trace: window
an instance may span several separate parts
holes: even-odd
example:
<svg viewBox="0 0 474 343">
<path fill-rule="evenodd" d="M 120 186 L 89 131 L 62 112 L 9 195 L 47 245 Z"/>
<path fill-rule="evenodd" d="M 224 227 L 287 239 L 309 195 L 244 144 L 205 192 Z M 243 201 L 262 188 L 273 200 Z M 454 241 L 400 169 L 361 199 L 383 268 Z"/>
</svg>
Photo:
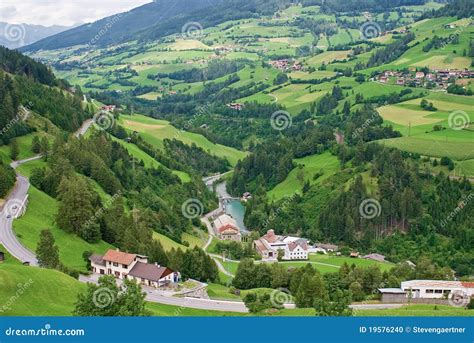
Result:
<svg viewBox="0 0 474 343">
<path fill-rule="evenodd" d="M 127 266 L 124 264 L 122 264 L 122 268 L 127 269 Z"/>
<path fill-rule="evenodd" d="M 437 294 L 441 294 L 444 292 L 440 289 L 436 289 L 435 292 Z"/>
<path fill-rule="evenodd" d="M 430 294 L 434 293 L 434 290 L 432 289 L 428 289 L 427 288 L 426 293 Z"/>
<path fill-rule="evenodd" d="M 113 265 L 114 267 L 118 267 L 118 263 L 115 263 L 114 261 Z"/>
</svg>

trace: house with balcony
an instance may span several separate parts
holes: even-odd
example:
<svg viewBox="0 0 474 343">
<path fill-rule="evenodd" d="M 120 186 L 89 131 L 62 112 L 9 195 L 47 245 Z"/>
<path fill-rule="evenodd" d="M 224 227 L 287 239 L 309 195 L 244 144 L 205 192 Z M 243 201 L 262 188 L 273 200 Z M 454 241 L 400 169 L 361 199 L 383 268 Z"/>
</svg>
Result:
<svg viewBox="0 0 474 343">
<path fill-rule="evenodd" d="M 118 279 L 127 279 L 134 280 L 143 285 L 154 287 L 156 288 L 178 282 L 180 278 L 179 272 L 174 271 L 166 267 L 161 266 L 157 264 L 149 264 L 147 256 L 123 252 L 117 249 L 115 250 L 109 249 L 104 256 L 95 254 L 89 257 L 93 273 L 100 275 L 112 275 Z"/>
</svg>

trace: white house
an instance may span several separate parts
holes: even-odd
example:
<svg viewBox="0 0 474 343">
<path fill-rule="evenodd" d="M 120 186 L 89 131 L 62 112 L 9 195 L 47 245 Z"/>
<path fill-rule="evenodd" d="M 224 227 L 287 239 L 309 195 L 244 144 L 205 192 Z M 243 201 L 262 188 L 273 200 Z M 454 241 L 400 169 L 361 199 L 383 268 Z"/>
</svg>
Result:
<svg viewBox="0 0 474 343">
<path fill-rule="evenodd" d="M 132 268 L 136 262 L 143 262 L 147 264 L 148 260 L 146 256 L 141 256 L 136 254 L 132 254 L 110 249 L 104 256 L 96 255 L 91 255 L 90 259 L 92 268 L 93 271 L 98 274 L 109 275 L 113 275 L 117 278 L 122 279 L 126 278 Z"/>
<path fill-rule="evenodd" d="M 166 284 L 178 282 L 180 277 L 179 273 L 175 272 L 168 268 L 160 266 L 156 264 L 149 264 L 147 256 L 122 252 L 118 250 L 108 250 L 104 256 L 94 254 L 89 257 L 91 263 L 92 271 L 97 274 L 104 275 L 112 275 L 119 279 L 123 279 L 127 278 L 138 282 L 144 285 L 155 287 L 159 287 Z"/>
<path fill-rule="evenodd" d="M 285 236 L 281 236 L 275 235 L 274 230 L 268 230 L 266 234 L 259 239 L 254 241 L 254 247 L 259 254 L 265 259 L 274 260 L 278 258 L 278 251 L 281 250 L 284 252 L 282 259 L 285 260 L 304 260 L 308 259 L 308 241 L 299 237 Z"/>
<path fill-rule="evenodd" d="M 453 295 L 468 297 L 474 297 L 474 282 L 451 281 L 433 280 L 409 280 L 401 283 L 401 289 L 407 293 L 407 298 L 411 293 L 411 298 L 417 298 L 434 299 L 439 298 L 443 299 L 445 298 L 449 299 L 453 297 Z"/>
</svg>

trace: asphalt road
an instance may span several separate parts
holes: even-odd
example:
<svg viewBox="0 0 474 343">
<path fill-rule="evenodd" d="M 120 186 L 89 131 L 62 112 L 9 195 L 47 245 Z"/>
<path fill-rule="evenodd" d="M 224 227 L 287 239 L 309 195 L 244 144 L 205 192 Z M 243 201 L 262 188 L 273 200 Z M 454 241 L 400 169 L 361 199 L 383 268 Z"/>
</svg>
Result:
<svg viewBox="0 0 474 343">
<path fill-rule="evenodd" d="M 30 185 L 28 179 L 17 172 L 17 181 L 15 187 L 5 200 L 6 200 L 1 213 L 0 214 L 0 241 L 8 252 L 23 263 L 27 262 L 33 266 L 37 266 L 38 262 L 34 253 L 22 245 L 13 231 L 13 225 L 14 215 L 12 215 L 12 206 L 19 207 L 19 204 L 23 203 L 27 196 Z M 85 121 L 82 125 L 74 134 L 75 138 L 81 136 L 86 133 L 93 123 L 93 119 L 90 119 Z M 12 162 L 10 166 L 14 169 L 23 164 L 26 163 L 43 158 L 42 154 L 26 159 Z"/>
<path fill-rule="evenodd" d="M 17 182 L 15 188 L 8 197 L 0 216 L 0 241 L 8 252 L 23 263 L 27 262 L 36 267 L 38 264 L 35 254 L 21 244 L 12 229 L 13 217 L 11 214 L 11 203 L 19 203 L 23 202 L 27 195 L 30 184 L 26 178 L 18 174 L 17 175 Z"/>
</svg>

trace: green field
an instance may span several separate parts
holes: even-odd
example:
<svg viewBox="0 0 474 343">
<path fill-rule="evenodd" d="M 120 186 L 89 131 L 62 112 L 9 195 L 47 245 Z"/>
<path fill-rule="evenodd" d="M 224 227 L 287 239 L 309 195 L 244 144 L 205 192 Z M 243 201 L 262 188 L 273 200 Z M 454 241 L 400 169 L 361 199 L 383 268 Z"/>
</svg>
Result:
<svg viewBox="0 0 474 343">
<path fill-rule="evenodd" d="M 431 92 L 425 99 L 430 102 L 436 107 L 437 111 L 424 111 L 420 105 L 421 99 L 410 100 L 399 104 L 385 106 L 377 109 L 386 122 L 402 133 L 403 137 L 379 141 L 384 145 L 397 148 L 406 151 L 434 157 L 449 157 L 457 162 L 457 175 L 464 175 L 469 176 L 474 175 L 471 164 L 468 160 L 474 159 L 474 131 L 465 129 L 452 129 L 449 118 L 461 118 L 467 122 L 474 120 L 474 97 L 469 97 Z M 440 126 L 441 130 L 434 131 L 434 125 Z"/>
<path fill-rule="evenodd" d="M 193 143 L 214 155 L 225 158 L 234 166 L 237 162 L 237 161 L 245 157 L 247 153 L 229 147 L 218 144 L 214 144 L 201 135 L 185 131 L 181 131 L 173 127 L 167 121 L 159 120 L 139 115 L 135 115 L 133 116 L 121 116 L 120 120 L 120 124 L 124 126 L 127 130 L 136 131 L 140 133 L 144 140 L 156 147 L 162 149 L 164 139 L 172 139 L 174 138 L 182 141 L 187 144 L 191 144 Z"/>
<path fill-rule="evenodd" d="M 124 141 L 111 136 L 113 140 L 121 144 L 129 153 L 131 155 L 139 161 L 143 161 L 146 167 L 156 168 L 161 167 L 167 169 L 167 168 L 157 161 L 134 144 L 132 143 L 128 143 Z M 176 175 L 180 178 L 182 182 L 190 182 L 191 180 L 190 176 L 184 172 L 175 170 L 171 170 L 172 173 Z"/>
<path fill-rule="evenodd" d="M 334 272 L 338 272 L 339 268 L 345 263 L 349 265 L 355 264 L 354 265 L 365 268 L 373 265 L 380 267 L 381 271 L 388 271 L 394 266 L 392 263 L 384 262 L 386 263 L 360 258 L 354 258 L 330 255 L 310 254 L 308 261 L 285 261 L 277 262 L 288 268 L 292 267 L 295 268 L 303 267 L 309 263 L 322 274 Z M 229 261 L 222 262 L 221 257 L 219 259 L 226 270 L 232 274 L 235 275 L 237 271 L 239 262 Z M 255 263 L 263 263 L 258 261 Z"/>
<path fill-rule="evenodd" d="M 400 308 L 394 309 L 372 310 L 356 310 L 355 313 L 356 316 L 399 316 L 403 317 L 408 316 L 427 317 L 440 316 L 474 316 L 474 310 L 467 310 L 463 308 L 447 306 L 448 305 L 433 305 L 417 304 L 415 305 L 410 305 L 404 306 Z"/>
<path fill-rule="evenodd" d="M 380 141 L 384 145 L 397 148 L 406 151 L 416 153 L 423 155 L 438 157 L 449 157 L 455 160 L 468 160 L 474 158 L 474 142 L 463 143 L 439 140 L 431 140 L 415 137 L 400 137 L 402 138 L 397 138 Z"/>
<path fill-rule="evenodd" d="M 267 193 L 269 198 L 275 200 L 279 200 L 285 197 L 288 197 L 296 193 L 300 193 L 303 187 L 304 182 L 308 181 L 312 184 L 319 184 L 331 176 L 340 169 L 338 157 L 332 155 L 328 152 L 320 155 L 314 155 L 299 159 L 293 161 L 298 165 L 304 166 L 301 170 L 298 166 L 290 172 L 285 181 L 279 184 Z M 313 176 L 321 171 L 324 174 L 315 180 L 313 180 Z M 303 184 L 298 178 L 298 174 L 303 175 L 304 179 Z"/>
<path fill-rule="evenodd" d="M 183 242 L 189 243 L 189 247 L 192 248 L 196 246 L 202 248 L 206 242 L 209 234 L 197 229 L 196 228 L 192 234 L 187 232 L 183 233 L 182 238 Z M 172 249 L 179 249 L 184 250 L 188 249 L 188 247 L 175 241 L 168 237 L 162 234 L 153 231 L 153 238 L 161 243 L 164 249 L 168 251 Z"/>
<path fill-rule="evenodd" d="M 9 309 L 2 312 L 0 306 L 0 316 L 70 316 L 72 312 L 78 294 L 86 289 L 86 285 L 81 283 L 69 276 L 58 271 L 31 267 L 0 264 L 0 304 L 4 305 L 8 305 Z"/>
<path fill-rule="evenodd" d="M 46 136 L 46 134 L 40 133 L 36 133 L 34 134 L 30 134 L 16 138 L 17 143 L 19 148 L 19 154 L 17 160 L 20 160 L 35 156 L 36 154 L 31 151 L 32 141 L 35 136 L 40 137 L 40 138 Z M 5 157 L 4 162 L 11 162 L 10 153 L 10 146 L 0 146 L 0 155 Z"/>
<path fill-rule="evenodd" d="M 35 251 L 41 230 L 48 229 L 52 232 L 59 250 L 60 260 L 66 266 L 83 272 L 87 271 L 85 262 L 82 256 L 84 251 L 90 251 L 101 254 L 105 253 L 107 249 L 114 247 L 102 241 L 95 244 L 91 244 L 83 240 L 77 236 L 66 232 L 58 228 L 55 221 L 58 205 L 57 201 L 44 193 L 31 186 L 29 192 L 29 202 L 26 214 L 22 217 L 14 221 L 13 228 L 19 239 L 30 250 Z"/>
</svg>

